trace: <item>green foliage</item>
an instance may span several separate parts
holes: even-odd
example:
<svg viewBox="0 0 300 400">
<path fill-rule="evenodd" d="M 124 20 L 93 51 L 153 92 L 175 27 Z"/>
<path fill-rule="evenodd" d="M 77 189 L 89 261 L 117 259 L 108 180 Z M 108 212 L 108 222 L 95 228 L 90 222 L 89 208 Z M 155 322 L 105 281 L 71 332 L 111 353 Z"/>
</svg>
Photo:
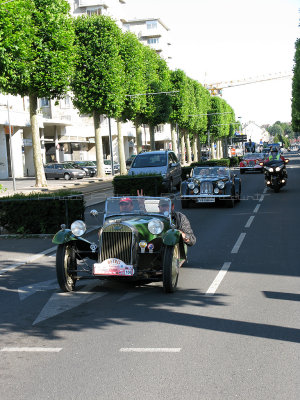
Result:
<svg viewBox="0 0 300 400">
<path fill-rule="evenodd" d="M 161 175 L 149 174 L 142 174 L 131 176 L 127 175 L 119 176 L 115 176 L 112 183 L 114 188 L 114 195 L 128 195 L 137 196 L 137 191 L 143 190 L 143 194 L 147 196 L 158 196 L 164 192 L 162 182 L 163 180 Z"/>
<path fill-rule="evenodd" d="M 227 157 L 226 159 L 222 158 L 224 159 L 213 159 L 205 161 L 197 162 L 190 163 L 192 167 L 199 166 L 220 166 L 229 167 L 230 165 L 230 161 Z"/>
<path fill-rule="evenodd" d="M 0 183 L 0 193 L 3 192 L 4 192 L 8 189 L 4 187 L 3 187 L 2 183 L 1 185 Z"/>
<path fill-rule="evenodd" d="M 57 98 L 65 94 L 69 87 L 70 77 L 73 71 L 74 51 L 73 47 L 74 33 L 72 18 L 69 13 L 70 7 L 66 0 L 34 0 L 30 1 L 16 1 L 8 3 L 4 7 L 0 7 L 0 89 L 4 92 L 24 96 L 33 94 L 37 97 Z"/>
<path fill-rule="evenodd" d="M 13 196 L 3 197 L 0 200 L 0 226 L 4 227 L 10 233 L 33 234 L 51 234 L 60 229 L 60 225 L 64 223 L 68 226 L 73 221 L 77 219 L 84 220 L 84 199 L 82 194 L 76 194 L 70 191 L 60 191 L 50 194 L 29 193 L 29 195 L 17 194 Z"/>
<path fill-rule="evenodd" d="M 293 70 L 294 72 L 292 84 L 292 127 L 294 132 L 297 132 L 297 136 L 299 136 L 300 132 L 300 38 L 298 38 L 295 43 L 294 69 Z"/>
<path fill-rule="evenodd" d="M 218 97 L 214 96 L 211 100 L 211 108 L 210 113 L 213 114 L 209 116 L 209 130 L 212 136 L 213 141 L 222 137 L 227 137 L 232 136 L 237 125 L 235 123 L 235 115 L 233 110 L 226 102 L 226 101 Z"/>
<path fill-rule="evenodd" d="M 104 16 L 88 16 L 84 15 L 75 19 L 76 44 L 77 52 L 75 70 L 72 86 L 74 94 L 73 104 L 84 114 L 93 114 L 94 111 L 112 117 L 120 117 L 124 107 L 126 90 L 127 86 L 125 83 L 125 66 L 121 56 L 121 49 L 123 38 L 121 29 L 117 25 L 110 17 Z"/>
</svg>

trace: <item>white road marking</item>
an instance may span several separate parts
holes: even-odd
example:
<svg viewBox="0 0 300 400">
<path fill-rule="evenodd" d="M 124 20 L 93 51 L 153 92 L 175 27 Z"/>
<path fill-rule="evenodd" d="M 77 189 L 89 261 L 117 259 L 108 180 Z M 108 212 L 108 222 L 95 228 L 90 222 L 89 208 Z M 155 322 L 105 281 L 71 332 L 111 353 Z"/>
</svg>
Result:
<svg viewBox="0 0 300 400">
<path fill-rule="evenodd" d="M 5 347 L 0 350 L 2 352 L 59 352 L 63 349 L 61 348 L 53 348 L 35 347 Z"/>
<path fill-rule="evenodd" d="M 80 291 L 61 293 L 54 293 L 43 308 L 38 316 L 35 320 L 32 325 L 35 325 L 47 319 L 79 306 L 82 304 L 90 302 L 107 294 L 107 292 L 90 292 L 91 287 L 97 286 L 100 282 L 96 281 L 86 286 Z"/>
<path fill-rule="evenodd" d="M 251 225 L 255 217 L 256 216 L 250 216 L 245 226 L 245 228 L 249 228 Z"/>
<path fill-rule="evenodd" d="M 264 195 L 262 194 L 259 200 L 259 202 L 262 202 L 264 199 Z"/>
<path fill-rule="evenodd" d="M 265 195 L 267 192 L 267 187 L 266 187 L 263 192 Z"/>
<path fill-rule="evenodd" d="M 257 213 L 260 207 L 260 204 L 258 204 L 253 211 L 255 213 Z"/>
<path fill-rule="evenodd" d="M 9 271 L 21 266 L 31 263 L 35 261 L 39 258 L 45 255 L 47 255 L 56 251 L 57 246 L 50 248 L 39 253 L 33 256 L 22 262 L 20 262 L 4 268 L 1 270 L 0 275 L 1 275 Z"/>
<path fill-rule="evenodd" d="M 231 263 L 232 262 L 225 262 L 214 280 L 206 292 L 206 295 L 211 295 L 215 293 L 221 283 L 227 272 L 230 267 Z"/>
<path fill-rule="evenodd" d="M 120 352 L 158 352 L 180 352 L 181 350 L 181 348 L 122 348 L 121 347 Z"/>
<path fill-rule="evenodd" d="M 238 252 L 240 247 L 246 235 L 246 233 L 241 233 L 231 252 L 233 254 L 239 253 Z"/>
<path fill-rule="evenodd" d="M 25 286 L 18 288 L 18 291 L 21 302 L 22 301 L 28 297 L 34 294 L 38 291 L 43 291 L 47 290 L 56 289 L 58 288 L 58 284 L 56 279 L 52 279 L 54 280 L 49 280 L 30 285 Z"/>
</svg>

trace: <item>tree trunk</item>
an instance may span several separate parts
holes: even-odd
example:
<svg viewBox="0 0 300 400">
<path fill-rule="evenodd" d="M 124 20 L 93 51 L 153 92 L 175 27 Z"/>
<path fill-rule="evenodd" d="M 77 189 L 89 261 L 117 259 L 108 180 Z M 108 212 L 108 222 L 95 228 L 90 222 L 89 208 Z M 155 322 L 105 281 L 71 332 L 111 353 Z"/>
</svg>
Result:
<svg viewBox="0 0 300 400">
<path fill-rule="evenodd" d="M 150 149 L 151 151 L 155 151 L 155 138 L 154 127 L 155 129 L 154 125 L 149 125 L 150 139 Z"/>
<path fill-rule="evenodd" d="M 104 169 L 103 154 L 103 149 L 102 138 L 100 130 L 100 113 L 94 110 L 93 115 L 95 134 L 96 156 L 97 168 L 97 177 L 103 178 L 105 175 Z"/>
<path fill-rule="evenodd" d="M 211 141 L 211 158 L 214 159 L 215 159 L 215 152 L 214 143 L 215 142 Z"/>
<path fill-rule="evenodd" d="M 184 135 L 181 131 L 180 146 L 180 151 L 181 155 L 180 153 L 181 159 L 181 165 L 185 165 L 186 161 L 185 163 L 185 140 Z"/>
<path fill-rule="evenodd" d="M 194 157 L 193 162 L 198 162 L 198 149 L 197 147 L 198 143 L 198 139 L 199 135 L 197 135 L 193 137 L 193 153 Z"/>
<path fill-rule="evenodd" d="M 187 164 L 190 165 L 192 161 L 191 153 L 191 149 L 189 133 L 187 132 L 185 136 L 186 136 L 186 144 L 187 160 Z"/>
<path fill-rule="evenodd" d="M 201 144 L 200 140 L 200 136 L 198 135 L 197 135 L 197 141 L 198 157 L 198 162 L 201 162 L 202 158 Z"/>
<path fill-rule="evenodd" d="M 139 154 L 142 150 L 142 129 L 141 125 L 140 125 L 136 122 L 135 121 L 136 137 L 136 142 L 137 154 Z"/>
<path fill-rule="evenodd" d="M 124 146 L 124 142 L 122 132 L 122 124 L 121 120 L 118 119 L 117 122 L 118 140 L 118 148 L 119 156 L 120 170 L 120 174 L 122 175 L 126 175 L 127 173 L 125 157 Z"/>
<path fill-rule="evenodd" d="M 178 155 L 177 140 L 177 138 L 176 125 L 171 124 L 171 134 L 172 150 L 176 153 L 174 154 Z"/>
<path fill-rule="evenodd" d="M 37 112 L 37 96 L 32 94 L 29 96 L 30 108 L 30 118 L 32 133 L 33 158 L 34 164 L 36 181 L 35 186 L 38 187 L 47 187 L 47 183 L 43 166 L 43 162 L 42 158 L 41 149 L 40 137 L 39 130 Z"/>
</svg>

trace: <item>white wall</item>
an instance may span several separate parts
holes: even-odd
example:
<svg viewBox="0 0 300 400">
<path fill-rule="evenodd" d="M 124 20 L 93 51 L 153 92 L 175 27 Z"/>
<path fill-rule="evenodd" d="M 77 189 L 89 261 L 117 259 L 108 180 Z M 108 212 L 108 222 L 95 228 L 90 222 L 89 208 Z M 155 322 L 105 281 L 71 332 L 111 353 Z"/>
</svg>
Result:
<svg viewBox="0 0 300 400">
<path fill-rule="evenodd" d="M 6 140 L 6 136 L 4 130 L 4 126 L 0 126 L 0 179 L 4 179 L 8 178 L 8 168 L 7 164 L 8 162 L 7 157 Z"/>
</svg>

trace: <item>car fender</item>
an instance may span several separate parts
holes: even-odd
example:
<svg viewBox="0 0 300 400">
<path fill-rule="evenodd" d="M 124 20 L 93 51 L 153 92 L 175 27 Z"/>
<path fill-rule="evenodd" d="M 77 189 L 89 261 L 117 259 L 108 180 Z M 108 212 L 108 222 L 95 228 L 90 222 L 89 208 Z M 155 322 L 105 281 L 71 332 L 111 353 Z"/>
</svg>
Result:
<svg viewBox="0 0 300 400">
<path fill-rule="evenodd" d="M 188 189 L 188 183 L 187 181 L 183 181 L 181 184 L 181 194 L 185 195 L 186 193 L 187 195 Z"/>
<path fill-rule="evenodd" d="M 164 244 L 169 246 L 173 246 L 178 243 L 179 243 L 181 236 L 181 234 L 179 230 L 175 229 L 169 229 L 166 233 L 163 238 L 163 242 Z"/>
<path fill-rule="evenodd" d="M 83 246 L 85 242 L 88 246 L 92 243 L 87 240 L 81 237 L 75 236 L 70 229 L 62 229 L 55 234 L 52 240 L 52 243 L 57 244 L 63 244 L 72 241 L 81 241 Z"/>
</svg>

